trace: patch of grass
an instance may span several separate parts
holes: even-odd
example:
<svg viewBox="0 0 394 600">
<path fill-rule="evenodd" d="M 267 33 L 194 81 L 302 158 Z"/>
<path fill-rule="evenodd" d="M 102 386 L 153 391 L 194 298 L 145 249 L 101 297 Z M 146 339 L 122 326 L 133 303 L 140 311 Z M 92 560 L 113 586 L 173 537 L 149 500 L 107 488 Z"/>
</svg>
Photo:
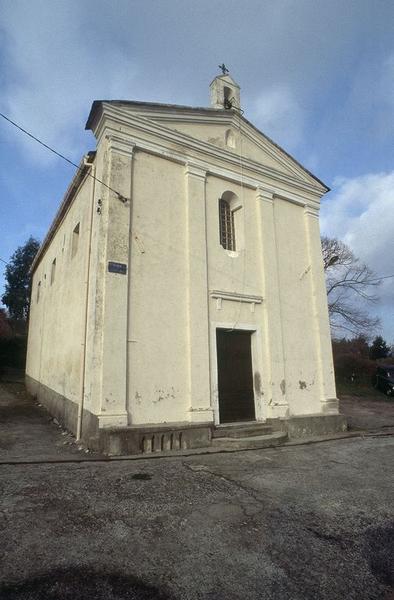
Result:
<svg viewBox="0 0 394 600">
<path fill-rule="evenodd" d="M 393 402 L 392 398 L 386 396 L 382 391 L 374 389 L 372 385 L 365 382 L 355 382 L 353 383 L 349 381 L 336 381 L 337 393 L 338 397 L 345 396 L 350 396 L 363 398 L 367 398 L 371 400 Z"/>
</svg>

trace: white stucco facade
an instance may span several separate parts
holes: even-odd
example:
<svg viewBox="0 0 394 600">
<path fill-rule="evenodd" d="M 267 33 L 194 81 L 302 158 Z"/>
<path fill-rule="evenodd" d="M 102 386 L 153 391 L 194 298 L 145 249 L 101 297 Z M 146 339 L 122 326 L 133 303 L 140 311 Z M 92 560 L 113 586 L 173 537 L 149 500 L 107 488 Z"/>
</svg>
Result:
<svg viewBox="0 0 394 600">
<path fill-rule="evenodd" d="M 327 188 L 242 116 L 235 102 L 232 108 L 219 108 L 223 85 L 233 86 L 234 96 L 239 103 L 239 89 L 229 76 L 216 77 L 211 88 L 213 108 L 192 108 L 123 101 L 94 102 L 87 126 L 95 135 L 98 144 L 74 179 L 52 227 L 34 264 L 27 367 L 28 386 L 79 436 L 95 436 L 101 429 L 180 424 L 221 424 L 218 381 L 217 330 L 249 332 L 253 382 L 254 419 L 260 421 L 304 415 L 338 414 L 333 370 L 327 306 L 319 233 L 319 202 Z M 225 193 L 231 200 L 235 251 L 221 245 L 218 201 Z M 52 261 L 56 259 L 55 275 L 51 284 Z"/>
</svg>

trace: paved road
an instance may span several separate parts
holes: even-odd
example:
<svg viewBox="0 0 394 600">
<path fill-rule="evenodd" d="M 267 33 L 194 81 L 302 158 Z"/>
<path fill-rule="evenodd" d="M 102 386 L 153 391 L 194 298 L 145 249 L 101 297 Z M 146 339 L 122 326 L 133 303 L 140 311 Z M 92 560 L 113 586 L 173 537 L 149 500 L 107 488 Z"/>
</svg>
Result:
<svg viewBox="0 0 394 600">
<path fill-rule="evenodd" d="M 363 600 L 392 598 L 394 542 L 393 483 L 393 458 L 394 436 L 380 435 L 307 445 L 238 453 L 152 460 L 56 464 L 0 465 L 0 545 L 0 599 L 31 600 L 120 600 L 138 598 L 190 600 L 220 599 Z M 35 422 L 27 419 L 18 434 L 34 436 Z M 53 428 L 54 441 L 62 437 L 55 426 L 46 421 L 46 428 Z M 75 452 L 66 445 L 55 452 Z M 46 441 L 44 456 L 52 445 Z"/>
</svg>

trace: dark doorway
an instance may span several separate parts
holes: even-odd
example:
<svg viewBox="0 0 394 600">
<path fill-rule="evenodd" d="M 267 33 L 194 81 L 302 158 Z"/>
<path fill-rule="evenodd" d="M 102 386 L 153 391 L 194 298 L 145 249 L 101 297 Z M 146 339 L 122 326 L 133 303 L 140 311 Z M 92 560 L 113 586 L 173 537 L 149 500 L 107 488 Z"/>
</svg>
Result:
<svg viewBox="0 0 394 600">
<path fill-rule="evenodd" d="M 216 329 L 218 377 L 219 407 L 220 423 L 255 420 L 255 415 L 252 368 L 251 343 L 251 331 Z"/>
</svg>

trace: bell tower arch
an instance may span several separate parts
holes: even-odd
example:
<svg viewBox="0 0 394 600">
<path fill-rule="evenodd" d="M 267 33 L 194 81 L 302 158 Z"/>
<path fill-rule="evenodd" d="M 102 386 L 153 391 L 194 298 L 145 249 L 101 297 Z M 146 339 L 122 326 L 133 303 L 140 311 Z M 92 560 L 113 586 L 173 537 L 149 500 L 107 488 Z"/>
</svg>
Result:
<svg viewBox="0 0 394 600">
<path fill-rule="evenodd" d="M 240 87 L 227 72 L 218 76 L 210 83 L 210 89 L 211 107 L 219 109 L 230 109 L 234 108 L 239 110 L 241 108 L 240 103 Z"/>
</svg>

